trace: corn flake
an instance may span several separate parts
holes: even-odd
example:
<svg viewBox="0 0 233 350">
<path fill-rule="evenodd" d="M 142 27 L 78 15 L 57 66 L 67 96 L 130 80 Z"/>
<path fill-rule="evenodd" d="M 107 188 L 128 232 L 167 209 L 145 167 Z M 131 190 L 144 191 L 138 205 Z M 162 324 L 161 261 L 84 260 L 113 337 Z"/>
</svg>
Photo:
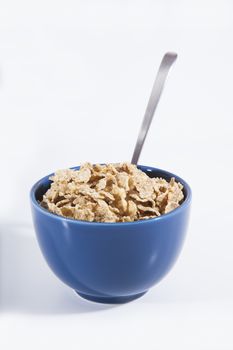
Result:
<svg viewBox="0 0 233 350">
<path fill-rule="evenodd" d="M 52 182 L 50 187 L 44 195 L 41 204 L 46 209 L 58 215 L 79 220 L 101 222 L 129 222 L 153 218 L 169 212 L 178 207 L 184 198 L 183 191 L 183 186 L 172 178 L 168 181 L 162 178 L 151 178 L 134 165 L 129 163 L 111 164 L 105 165 L 85 163 L 79 170 L 66 169 L 57 171 L 50 179 Z"/>
</svg>

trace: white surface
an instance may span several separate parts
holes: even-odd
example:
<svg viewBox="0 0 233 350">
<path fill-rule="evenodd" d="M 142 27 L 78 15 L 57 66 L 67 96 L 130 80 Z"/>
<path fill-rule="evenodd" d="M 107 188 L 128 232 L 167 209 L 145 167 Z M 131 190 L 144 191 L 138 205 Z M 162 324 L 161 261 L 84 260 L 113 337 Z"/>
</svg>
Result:
<svg viewBox="0 0 233 350">
<path fill-rule="evenodd" d="M 232 111 L 233 50 L 232 46 L 233 24 L 232 18 L 233 8 L 232 1 L 93 1 L 29 1 L 3 0 L 0 4 L 0 133 L 1 185 L 0 226 L 1 249 L 0 280 L 1 314 L 0 319 L 0 348 L 6 350 L 17 349 L 132 349 L 232 349 L 233 295 L 232 169 L 233 130 Z M 161 57 L 168 49 L 179 53 L 177 62 L 170 75 L 142 154 L 140 163 L 164 168 L 180 175 L 189 182 L 193 190 L 193 209 L 188 236 L 179 260 L 170 274 L 144 297 L 127 305 L 113 307 L 88 303 L 79 298 L 56 278 L 45 264 L 36 242 L 30 218 L 28 191 L 36 180 L 56 169 L 75 165 L 87 160 L 93 162 L 130 160 L 143 114 Z"/>
</svg>

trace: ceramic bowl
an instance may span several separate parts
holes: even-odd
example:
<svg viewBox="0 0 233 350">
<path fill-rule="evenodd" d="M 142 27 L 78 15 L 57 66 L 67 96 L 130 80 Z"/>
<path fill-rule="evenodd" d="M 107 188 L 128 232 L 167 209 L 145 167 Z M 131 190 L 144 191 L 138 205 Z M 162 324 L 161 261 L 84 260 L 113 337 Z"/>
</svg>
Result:
<svg viewBox="0 0 233 350">
<path fill-rule="evenodd" d="M 49 266 L 58 278 L 73 289 L 81 296 L 92 301 L 107 303 L 123 303 L 140 297 L 163 278 L 173 266 L 181 250 L 187 229 L 191 199 L 191 191 L 189 186 L 182 178 L 163 170 L 147 166 L 137 166 L 151 177 L 161 177 L 167 180 L 173 177 L 184 186 L 184 201 L 179 207 L 167 214 L 152 219 L 123 223 L 100 223 L 80 221 L 56 215 L 43 208 L 39 203 L 51 183 L 49 175 L 38 181 L 33 187 L 30 194 L 33 221 L 40 248 Z"/>
</svg>

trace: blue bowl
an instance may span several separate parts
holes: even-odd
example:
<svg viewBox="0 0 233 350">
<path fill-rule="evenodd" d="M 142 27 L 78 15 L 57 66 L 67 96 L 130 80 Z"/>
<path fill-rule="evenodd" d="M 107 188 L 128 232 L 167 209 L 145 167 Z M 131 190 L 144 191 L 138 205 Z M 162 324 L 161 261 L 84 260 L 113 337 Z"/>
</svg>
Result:
<svg viewBox="0 0 233 350">
<path fill-rule="evenodd" d="M 167 274 L 175 262 L 181 250 L 187 228 L 191 198 L 191 191 L 189 185 L 179 177 L 166 171 L 146 166 L 137 166 L 151 177 L 161 177 L 167 180 L 174 176 L 184 187 L 184 201 L 179 207 L 167 214 L 155 218 L 133 222 L 119 223 L 95 223 L 70 219 L 51 213 L 42 207 L 38 202 L 50 186 L 49 175 L 37 182 L 33 187 L 30 194 L 33 220 L 38 241 L 42 252 L 48 264 L 57 277 L 73 289 L 81 296 L 89 300 L 104 303 L 123 303 L 140 297 Z"/>
</svg>

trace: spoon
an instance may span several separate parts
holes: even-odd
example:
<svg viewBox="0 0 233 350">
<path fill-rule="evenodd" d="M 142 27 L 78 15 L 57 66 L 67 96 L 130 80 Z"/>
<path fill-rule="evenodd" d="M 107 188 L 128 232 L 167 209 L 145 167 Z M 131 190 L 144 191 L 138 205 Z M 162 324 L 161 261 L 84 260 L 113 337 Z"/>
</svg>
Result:
<svg viewBox="0 0 233 350">
<path fill-rule="evenodd" d="M 177 59 L 177 53 L 167 52 L 164 56 L 162 60 L 157 74 L 147 106 L 142 124 L 139 133 L 137 141 L 135 147 L 131 163 L 137 165 L 142 148 L 150 126 L 157 106 L 161 96 L 166 79 L 169 71 L 172 65 Z"/>
</svg>

